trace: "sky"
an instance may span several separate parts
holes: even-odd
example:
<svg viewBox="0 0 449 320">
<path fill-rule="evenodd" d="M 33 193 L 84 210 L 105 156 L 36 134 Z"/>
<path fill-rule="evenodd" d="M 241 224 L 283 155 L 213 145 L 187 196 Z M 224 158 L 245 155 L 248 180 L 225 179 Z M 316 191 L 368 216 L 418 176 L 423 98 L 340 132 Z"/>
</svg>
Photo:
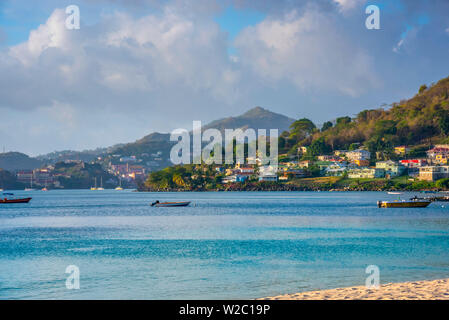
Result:
<svg viewBox="0 0 449 320">
<path fill-rule="evenodd" d="M 37 155 L 59 150 L 84 150 L 134 141 L 152 132 L 169 132 L 176 128 L 191 129 L 193 120 L 201 120 L 204 124 L 219 118 L 239 115 L 257 105 L 293 118 L 309 118 L 318 124 L 345 115 L 354 116 L 361 110 L 389 105 L 414 95 L 422 84 L 430 84 L 449 75 L 449 0 L 386 0 L 380 1 L 348 0 L 71 0 L 0 0 L 0 148 Z M 364 24 L 368 16 L 364 10 L 370 4 L 380 8 L 380 29 L 367 29 Z M 80 30 L 66 28 L 66 8 L 76 4 L 80 10 Z"/>
</svg>

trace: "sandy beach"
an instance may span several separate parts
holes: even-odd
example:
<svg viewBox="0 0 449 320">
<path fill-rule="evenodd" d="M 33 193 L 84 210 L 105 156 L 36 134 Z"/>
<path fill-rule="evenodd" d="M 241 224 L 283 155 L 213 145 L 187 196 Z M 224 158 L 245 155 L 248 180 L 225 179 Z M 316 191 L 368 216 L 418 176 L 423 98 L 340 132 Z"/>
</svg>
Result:
<svg viewBox="0 0 449 320">
<path fill-rule="evenodd" d="M 439 280 L 406 282 L 402 283 L 391 283 L 382 285 L 377 289 L 373 288 L 369 289 L 364 286 L 351 287 L 317 291 L 304 292 L 263 298 L 262 300 L 449 300 L 449 279 L 443 279 Z"/>
</svg>

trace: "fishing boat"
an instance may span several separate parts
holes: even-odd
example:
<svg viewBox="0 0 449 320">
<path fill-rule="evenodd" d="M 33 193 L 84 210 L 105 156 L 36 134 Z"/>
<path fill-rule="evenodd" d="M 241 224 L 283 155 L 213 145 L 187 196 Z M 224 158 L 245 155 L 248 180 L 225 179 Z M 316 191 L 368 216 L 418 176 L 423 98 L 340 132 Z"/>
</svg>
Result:
<svg viewBox="0 0 449 320">
<path fill-rule="evenodd" d="M 388 192 L 388 194 L 393 195 L 400 195 L 403 193 L 399 192 Z"/>
<path fill-rule="evenodd" d="M 27 203 L 32 199 L 31 197 L 23 198 L 12 198 L 7 196 L 14 196 L 14 194 L 10 193 L 3 193 L 3 197 L 0 200 L 0 204 L 17 203 Z"/>
<path fill-rule="evenodd" d="M 377 204 L 379 208 L 424 208 L 428 206 L 431 202 L 430 200 L 397 200 L 393 201 L 378 201 Z"/>
<path fill-rule="evenodd" d="M 156 201 L 151 204 L 151 206 L 158 207 L 184 207 L 189 205 L 190 203 L 190 201 L 182 202 L 162 202 Z"/>
</svg>

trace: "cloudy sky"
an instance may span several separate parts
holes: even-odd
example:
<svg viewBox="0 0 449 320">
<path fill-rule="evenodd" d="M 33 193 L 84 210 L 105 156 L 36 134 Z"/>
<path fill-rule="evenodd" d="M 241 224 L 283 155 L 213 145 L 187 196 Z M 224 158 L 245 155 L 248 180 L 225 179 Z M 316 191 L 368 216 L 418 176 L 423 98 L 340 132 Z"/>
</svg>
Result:
<svg viewBox="0 0 449 320">
<path fill-rule="evenodd" d="M 261 106 L 294 118 L 307 117 L 318 123 L 344 115 L 354 115 L 365 108 L 374 108 L 413 96 L 421 84 L 429 84 L 449 75 L 449 0 L 392 0 L 376 1 L 354 0 L 251 0 L 33 0 L 0 0 L 0 147 L 35 155 L 57 150 L 71 149 L 80 150 L 132 141 L 154 131 L 166 132 L 179 127 L 190 128 L 193 120 L 209 121 L 222 117 L 240 114 L 255 106 Z M 67 30 L 65 7 L 73 4 L 80 7 L 81 29 Z M 367 30 L 365 7 L 375 3 L 380 9 L 380 30 Z"/>
</svg>

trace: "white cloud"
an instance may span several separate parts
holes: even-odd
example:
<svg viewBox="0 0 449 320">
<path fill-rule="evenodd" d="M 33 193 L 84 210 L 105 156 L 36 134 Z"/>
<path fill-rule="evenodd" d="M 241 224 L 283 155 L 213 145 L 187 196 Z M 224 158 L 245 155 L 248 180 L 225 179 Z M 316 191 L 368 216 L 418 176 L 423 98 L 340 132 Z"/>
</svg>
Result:
<svg viewBox="0 0 449 320">
<path fill-rule="evenodd" d="M 275 85 L 280 81 L 286 80 L 295 84 L 302 89 L 323 89 L 327 91 L 337 91 L 352 96 L 356 96 L 373 87 L 378 85 L 378 80 L 369 55 L 347 39 L 337 29 L 333 17 L 312 9 L 308 9 L 301 16 L 294 10 L 280 19 L 268 19 L 253 27 L 248 28 L 240 34 L 236 40 L 236 46 L 241 54 L 241 62 L 252 66 L 253 71 L 259 76 Z"/>
<path fill-rule="evenodd" d="M 232 102 L 235 98 L 235 88 L 239 80 L 239 73 L 234 67 L 226 52 L 226 37 L 214 22 L 199 18 L 192 20 L 167 6 L 161 14 L 148 15 L 136 20 L 127 14 L 119 13 L 106 17 L 98 24 L 90 27 L 82 26 L 80 30 L 66 30 L 65 25 L 66 13 L 60 9 L 55 10 L 46 22 L 30 33 L 29 39 L 25 42 L 10 48 L 8 52 L 0 53 L 0 92 L 4 98 L 0 103 L 0 107 L 18 108 L 25 109 L 51 106 L 54 100 L 64 103 L 68 103 L 78 108 L 88 108 L 92 106 L 123 109 L 125 103 L 127 107 L 148 108 L 151 101 L 164 101 L 168 94 L 172 100 L 174 90 L 191 95 L 180 97 L 179 102 L 204 96 L 208 99 Z"/>
<path fill-rule="evenodd" d="M 419 28 L 413 27 L 407 27 L 406 31 L 402 33 L 401 38 L 393 48 L 393 52 L 398 53 L 399 53 L 405 49 L 406 49 L 408 43 L 415 39 L 419 30 Z"/>
<path fill-rule="evenodd" d="M 361 4 L 366 1 L 364 0 L 333 0 L 338 6 L 340 10 L 340 11 L 345 12 L 355 8 L 360 4 Z"/>
</svg>

